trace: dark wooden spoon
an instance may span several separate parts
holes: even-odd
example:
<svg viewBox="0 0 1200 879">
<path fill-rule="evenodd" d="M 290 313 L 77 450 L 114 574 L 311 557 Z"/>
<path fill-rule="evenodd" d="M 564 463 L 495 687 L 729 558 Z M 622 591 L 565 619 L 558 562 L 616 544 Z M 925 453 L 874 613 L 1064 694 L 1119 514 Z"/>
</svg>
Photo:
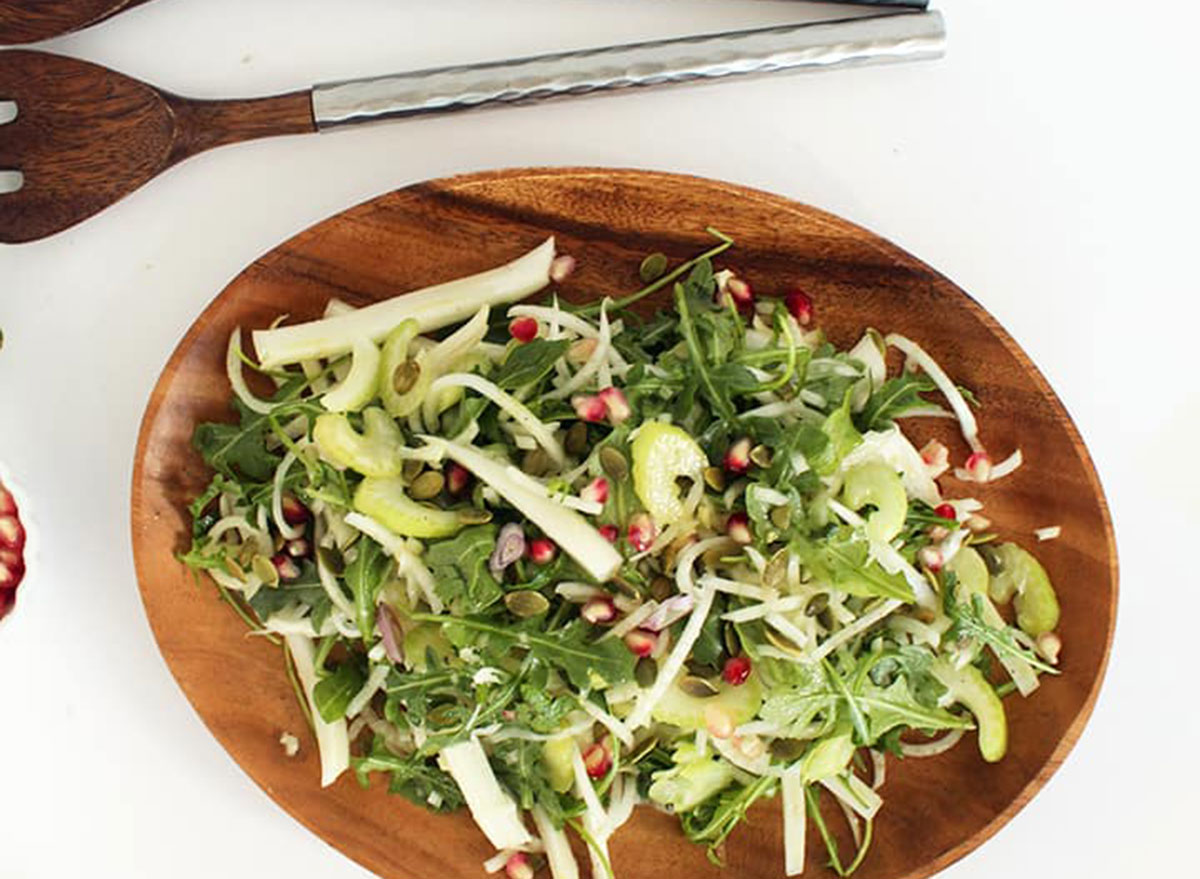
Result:
<svg viewBox="0 0 1200 879">
<path fill-rule="evenodd" d="M 939 58 L 944 44 L 943 22 L 937 13 L 906 13 L 742 31 L 422 71 L 323 85 L 279 96 L 245 100 L 205 101 L 180 97 L 100 66 L 79 60 L 26 49 L 0 51 L 0 242 L 15 243 L 38 239 L 70 227 L 120 199 L 175 163 L 212 147 L 264 136 L 312 132 L 339 126 L 646 85 L 707 80 L 738 74 Z"/>
<path fill-rule="evenodd" d="M 87 27 L 132 8 L 144 4 L 149 0 L 18 0 L 11 2 L 0 0 L 0 45 L 12 45 L 35 42 Z"/>
</svg>

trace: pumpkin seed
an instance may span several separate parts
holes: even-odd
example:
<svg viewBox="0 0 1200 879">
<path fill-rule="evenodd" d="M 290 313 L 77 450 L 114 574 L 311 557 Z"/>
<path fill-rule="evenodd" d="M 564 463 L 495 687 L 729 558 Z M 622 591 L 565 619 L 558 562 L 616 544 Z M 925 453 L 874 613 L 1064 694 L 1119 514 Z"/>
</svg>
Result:
<svg viewBox="0 0 1200 879">
<path fill-rule="evenodd" d="M 225 560 L 226 567 L 231 575 L 244 582 L 247 578 L 246 572 L 238 562 L 233 558 L 227 556 Z"/>
<path fill-rule="evenodd" d="M 654 252 L 645 257 L 639 268 L 639 275 L 642 281 L 648 284 L 660 278 L 666 272 L 668 265 L 668 259 L 666 255 L 660 252 Z"/>
<path fill-rule="evenodd" d="M 457 511 L 459 522 L 465 525 L 473 525 L 486 524 L 492 520 L 493 516 L 492 511 L 482 508 L 471 507 L 462 509 Z"/>
<path fill-rule="evenodd" d="M 406 483 L 411 485 L 417 478 L 424 468 L 424 464 L 419 460 L 409 459 L 404 461 L 402 468 L 402 478 Z"/>
<path fill-rule="evenodd" d="M 726 651 L 731 657 L 739 655 L 741 648 L 740 639 L 733 623 L 726 622 L 723 628 L 723 640 Z"/>
<path fill-rule="evenodd" d="M 445 478 L 442 473 L 432 470 L 427 470 L 414 480 L 409 489 L 410 496 L 416 500 L 427 500 L 435 497 L 440 494 L 445 484 Z"/>
<path fill-rule="evenodd" d="M 773 508 L 770 514 L 770 520 L 778 529 L 785 529 L 789 527 L 791 519 L 791 506 L 787 504 Z"/>
<path fill-rule="evenodd" d="M 670 596 L 674 589 L 674 584 L 670 579 L 664 576 L 658 576 L 653 579 L 650 585 L 650 591 L 651 597 L 660 602 L 665 600 Z"/>
<path fill-rule="evenodd" d="M 399 394 L 406 394 L 415 386 L 420 377 L 421 371 L 420 363 L 410 359 L 397 366 L 393 373 L 392 379 L 394 391 Z"/>
<path fill-rule="evenodd" d="M 278 587 L 280 580 L 279 573 L 271 559 L 263 555 L 256 555 L 252 561 L 252 571 L 263 583 L 269 587 Z"/>
<path fill-rule="evenodd" d="M 570 345 L 566 353 L 566 358 L 572 365 L 581 366 L 588 362 L 592 356 L 598 344 L 597 338 L 584 338 L 576 341 Z"/>
<path fill-rule="evenodd" d="M 682 678 L 679 683 L 679 688 L 686 694 L 691 697 L 701 699 L 710 698 L 718 694 L 718 689 L 714 684 L 703 678 L 689 675 Z"/>
<path fill-rule="evenodd" d="M 341 552 L 337 549 L 333 547 L 326 547 L 322 546 L 317 548 L 317 555 L 319 562 L 331 572 L 335 576 L 341 576 L 345 570 L 345 561 Z"/>
<path fill-rule="evenodd" d="M 827 593 L 819 593 L 809 600 L 805 608 L 805 614 L 810 617 L 818 616 L 828 608 L 829 602 L 829 597 Z"/>
<path fill-rule="evenodd" d="M 574 456 L 581 456 L 587 451 L 588 445 L 588 428 L 586 422 L 578 421 L 567 431 L 564 442 L 565 448 L 568 453 Z"/>
<path fill-rule="evenodd" d="M 768 625 L 764 630 L 766 638 L 772 645 L 781 650 L 799 656 L 805 655 L 801 648 L 789 639 L 784 636 Z"/>
<path fill-rule="evenodd" d="M 752 448 L 749 454 L 751 461 L 759 467 L 766 468 L 770 466 L 772 461 L 773 455 L 772 451 L 766 446 L 761 444 Z"/>
<path fill-rule="evenodd" d="M 685 548 L 698 540 L 695 534 L 687 534 L 675 539 L 663 550 L 662 559 L 663 570 L 671 570 L 675 565 L 676 559 L 679 553 Z"/>
<path fill-rule="evenodd" d="M 805 743 L 795 739 L 776 739 L 771 742 L 769 747 L 773 756 L 784 762 L 791 762 L 799 758 L 805 752 Z"/>
<path fill-rule="evenodd" d="M 643 594 L 641 588 L 636 584 L 618 574 L 613 576 L 612 581 L 617 587 L 618 591 L 629 597 L 637 599 L 641 598 Z"/>
<path fill-rule="evenodd" d="M 762 583 L 766 588 L 781 590 L 786 582 L 789 559 L 789 550 L 785 548 L 776 552 L 767 563 L 762 576 Z"/>
<path fill-rule="evenodd" d="M 629 467 L 625 456 L 617 449 L 611 446 L 605 446 L 600 450 L 599 457 L 601 467 L 608 476 L 617 481 L 623 481 L 629 476 Z"/>
<path fill-rule="evenodd" d="M 529 618 L 541 615 L 549 609 L 549 600 L 539 592 L 534 590 L 520 590 L 508 593 L 504 597 L 505 606 L 515 615 L 522 618 Z"/>
<path fill-rule="evenodd" d="M 523 459 L 521 468 L 524 473 L 531 476 L 538 477 L 542 476 L 548 472 L 552 466 L 552 462 L 548 454 L 542 447 L 530 450 L 526 453 Z"/>
<path fill-rule="evenodd" d="M 456 722 L 456 717 L 459 713 L 458 706 L 450 704 L 444 704 L 434 708 L 428 713 L 427 718 L 428 724 L 435 728 L 443 728 L 451 726 Z"/>
<path fill-rule="evenodd" d="M 713 490 L 719 492 L 724 490 L 726 485 L 724 472 L 720 467 L 711 466 L 704 469 L 703 474 L 704 480 L 707 486 Z"/>
<path fill-rule="evenodd" d="M 629 755 L 624 758 L 624 762 L 628 765 L 632 765 L 638 763 L 652 752 L 659 745 L 659 738 L 655 735 L 651 735 L 637 745 L 630 751 Z"/>
<path fill-rule="evenodd" d="M 640 687 L 649 687 L 653 685 L 657 678 L 658 670 L 657 662 L 649 657 L 640 658 L 635 666 L 635 678 Z"/>
</svg>

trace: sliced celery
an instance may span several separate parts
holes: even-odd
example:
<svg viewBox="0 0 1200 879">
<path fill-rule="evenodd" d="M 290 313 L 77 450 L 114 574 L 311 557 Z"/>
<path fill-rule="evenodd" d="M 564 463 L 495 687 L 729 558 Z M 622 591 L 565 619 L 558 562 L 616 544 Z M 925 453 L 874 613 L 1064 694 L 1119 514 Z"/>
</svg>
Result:
<svg viewBox="0 0 1200 879">
<path fill-rule="evenodd" d="M 366 476 L 383 478 L 400 475 L 403 465 L 403 438 L 399 429 L 389 415 L 381 409 L 372 406 L 363 412 L 364 430 L 361 434 L 355 430 L 345 414 L 324 414 L 316 419 L 313 436 L 322 458 L 337 467 L 351 469 Z"/>
<path fill-rule="evenodd" d="M 355 510 L 374 519 L 398 535 L 425 539 L 451 536 L 463 527 L 456 513 L 416 502 L 407 495 L 404 481 L 398 477 L 368 477 L 362 481 L 354 496 L 353 503 Z"/>
</svg>

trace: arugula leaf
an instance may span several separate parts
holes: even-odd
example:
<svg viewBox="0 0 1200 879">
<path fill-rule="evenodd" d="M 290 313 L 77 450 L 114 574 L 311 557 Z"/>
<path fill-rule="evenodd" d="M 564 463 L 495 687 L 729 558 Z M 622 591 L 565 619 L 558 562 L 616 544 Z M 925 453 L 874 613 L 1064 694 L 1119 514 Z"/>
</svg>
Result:
<svg viewBox="0 0 1200 879">
<path fill-rule="evenodd" d="M 760 390 L 762 384 L 747 367 L 737 363 L 727 362 L 714 367 L 710 371 L 713 380 L 731 395 L 746 395 Z"/>
<path fill-rule="evenodd" d="M 235 397 L 232 402 L 239 417 L 238 424 L 214 423 L 202 423 L 195 428 L 192 439 L 193 446 L 202 456 L 206 464 L 223 475 L 235 480 L 242 478 L 263 482 L 272 476 L 281 458 L 266 450 L 265 439 L 270 427 L 266 416 L 256 414 Z"/>
<path fill-rule="evenodd" d="M 1059 674 L 1059 669 L 1042 661 L 1033 651 L 1023 646 L 1017 639 L 1013 627 L 996 628 L 988 624 L 984 617 L 984 596 L 977 594 L 970 594 L 970 601 L 958 601 L 958 594 L 962 587 L 952 580 L 946 585 L 944 602 L 947 615 L 954 623 L 944 636 L 949 639 L 973 639 L 992 648 L 998 655 L 1007 654 L 1023 660 L 1037 670 L 1051 674 Z"/>
<path fill-rule="evenodd" d="M 439 665 L 436 657 L 430 655 L 427 670 L 420 672 L 402 672 L 394 668 L 386 679 L 384 688 L 388 698 L 388 706 L 404 705 L 406 721 L 419 726 L 424 725 L 429 711 L 435 700 L 445 698 L 456 700 L 465 692 L 471 692 L 471 674 L 460 668 L 453 668 Z"/>
<path fill-rule="evenodd" d="M 891 730 L 900 727 L 928 730 L 953 729 L 970 729 L 973 725 L 969 719 L 939 708 L 922 705 L 913 696 L 909 685 L 898 677 L 886 688 L 878 686 L 868 680 L 856 695 L 866 714 L 869 741 L 874 742 Z"/>
<path fill-rule="evenodd" d="M 559 729 L 576 704 L 575 699 L 567 695 L 554 696 L 543 687 L 527 682 L 520 685 L 521 702 L 516 709 L 516 722 L 538 733 L 545 734 L 552 733 Z"/>
<path fill-rule="evenodd" d="M 301 575 L 295 579 L 272 588 L 265 586 L 259 589 L 248 602 L 260 619 L 265 620 L 271 616 L 297 603 L 312 608 L 314 617 L 319 609 L 323 614 L 327 613 L 331 603 L 319 580 L 315 566 L 311 561 L 305 560 L 301 564 Z M 314 627 L 318 627 L 318 623 L 314 620 Z"/>
<path fill-rule="evenodd" d="M 498 582 L 488 569 L 488 561 L 495 545 L 497 529 L 493 523 L 464 529 L 452 538 L 430 544 L 424 559 L 436 581 L 436 590 L 439 597 L 458 612 L 469 614 L 484 611 L 502 597 L 502 591 Z"/>
<path fill-rule="evenodd" d="M 412 620 L 440 623 L 488 634 L 501 643 L 525 648 L 538 660 L 553 666 L 565 673 L 573 686 L 580 690 L 621 683 L 633 677 L 634 656 L 619 639 L 588 641 L 590 627 L 577 619 L 560 628 L 543 631 L 535 628 L 535 624 L 505 627 L 482 619 L 430 614 L 412 614 Z"/>
<path fill-rule="evenodd" d="M 737 422 L 736 411 L 727 393 L 717 386 L 710 372 L 709 364 L 702 347 L 691 312 L 687 294 L 683 285 L 675 284 L 675 298 L 679 319 L 680 331 L 686 343 L 687 351 L 700 386 L 713 409 L 721 418 L 730 423 Z"/>
<path fill-rule="evenodd" d="M 346 661 L 339 666 L 336 671 L 317 682 L 313 695 L 314 702 L 322 718 L 327 722 L 333 722 L 344 717 L 348 705 L 365 683 L 365 676 L 355 661 Z"/>
<path fill-rule="evenodd" d="M 931 403 L 919 395 L 936 390 L 936 385 L 925 376 L 914 373 L 905 373 L 898 377 L 888 380 L 871 394 L 862 411 L 855 417 L 855 423 L 862 432 L 881 430 L 891 425 L 894 419 L 902 416 L 913 409 L 928 407 Z"/>
<path fill-rule="evenodd" d="M 357 552 L 353 561 L 345 569 L 344 580 L 354 599 L 357 624 L 364 642 L 370 644 L 374 630 L 376 613 L 376 602 L 387 571 L 390 565 L 390 560 L 378 543 L 364 535 L 356 544 Z"/>
<path fill-rule="evenodd" d="M 744 819 L 751 806 L 761 798 L 773 794 L 776 784 L 776 778 L 767 776 L 756 779 L 748 785 L 731 787 L 700 804 L 695 808 L 680 815 L 682 827 L 687 838 L 694 842 L 708 844 L 707 854 L 710 861 L 718 866 L 723 866 L 720 851 L 722 845 L 736 826 Z"/>
<path fill-rule="evenodd" d="M 492 380 L 504 390 L 514 391 L 539 381 L 549 373 L 553 366 L 565 353 L 570 343 L 565 339 L 553 340 L 535 339 L 527 343 L 516 345 L 510 349 L 503 364 Z"/>
<path fill-rule="evenodd" d="M 822 476 L 827 476 L 835 472 L 845 456 L 862 442 L 862 436 L 855 427 L 851 412 L 851 394 L 847 392 L 840 407 L 827 417 L 821 428 L 829 442 L 821 451 L 809 458 L 809 462 L 814 470 Z"/>
<path fill-rule="evenodd" d="M 379 737 L 374 738 L 370 754 L 363 757 L 352 758 L 352 766 L 362 787 L 369 787 L 369 774 L 376 771 L 391 773 L 389 792 L 403 796 L 411 802 L 436 812 L 452 812 L 466 804 L 461 791 L 452 777 L 439 769 L 431 759 L 418 754 L 401 757 L 390 752 Z"/>
<path fill-rule="evenodd" d="M 890 574 L 870 558 L 870 543 L 849 526 L 840 526 L 824 539 L 816 542 L 801 538 L 793 540 L 792 547 L 809 571 L 819 580 L 828 582 L 844 592 L 861 597 L 879 597 L 897 599 L 909 603 L 916 600 L 912 588 L 900 573 Z"/>
</svg>

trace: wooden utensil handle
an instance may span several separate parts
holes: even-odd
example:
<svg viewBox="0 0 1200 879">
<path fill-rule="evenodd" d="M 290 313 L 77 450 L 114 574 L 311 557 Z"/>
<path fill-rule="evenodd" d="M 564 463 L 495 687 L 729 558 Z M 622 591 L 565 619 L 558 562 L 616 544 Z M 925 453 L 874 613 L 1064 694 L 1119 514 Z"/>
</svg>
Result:
<svg viewBox="0 0 1200 879">
<path fill-rule="evenodd" d="M 170 95 L 163 95 L 176 117 L 177 135 L 169 160 L 171 164 L 211 148 L 242 141 L 278 135 L 310 133 L 315 131 L 310 90 L 304 90 L 281 95 L 261 98 L 232 100 L 199 100 Z"/>
</svg>

